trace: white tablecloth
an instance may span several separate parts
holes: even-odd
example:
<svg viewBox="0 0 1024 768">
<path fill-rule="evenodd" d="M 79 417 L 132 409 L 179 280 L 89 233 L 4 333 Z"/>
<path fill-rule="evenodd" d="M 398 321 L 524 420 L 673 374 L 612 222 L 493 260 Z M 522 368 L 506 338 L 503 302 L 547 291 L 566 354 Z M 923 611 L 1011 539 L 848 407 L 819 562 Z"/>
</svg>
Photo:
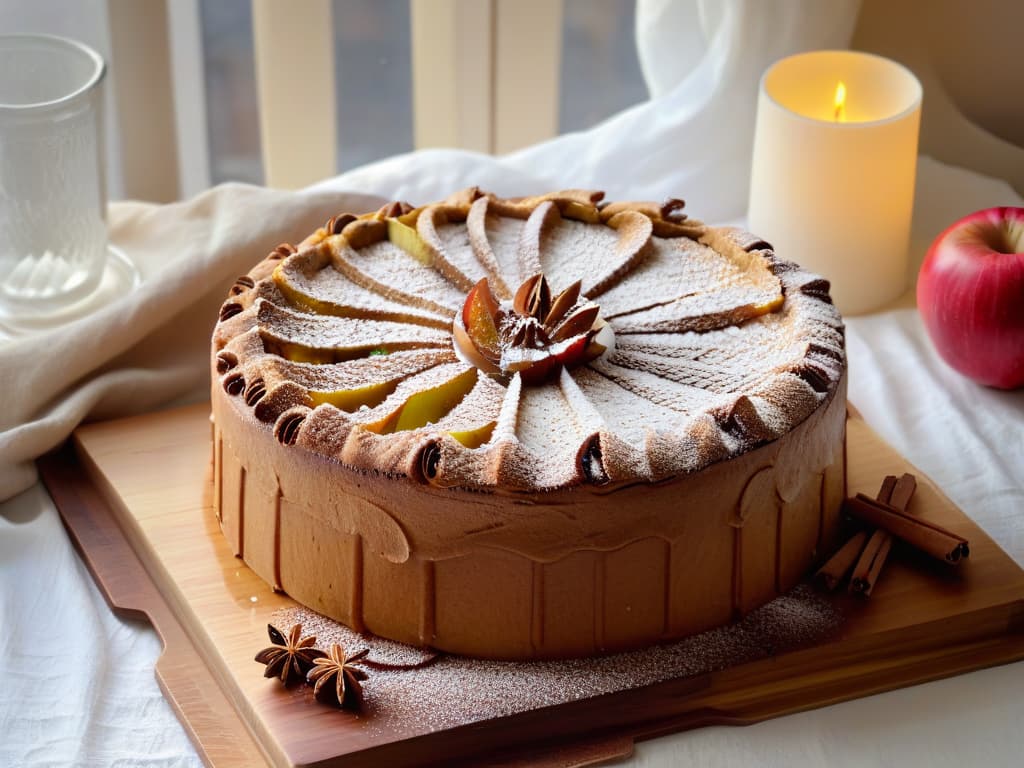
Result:
<svg viewBox="0 0 1024 768">
<path fill-rule="evenodd" d="M 37 485 L 0 505 L 0 724 L 0 765 L 115 765 L 176 766 L 199 765 L 198 758 L 158 688 L 152 670 L 161 645 L 148 625 L 113 617 L 74 552 L 47 493 Z M 1000 392 L 978 387 L 951 371 L 939 360 L 924 333 L 916 309 L 906 308 L 848 320 L 851 398 L 874 428 L 931 477 L 1020 563 L 1024 563 L 1024 391 Z M 638 744 L 633 763 L 639 766 L 760 764 L 780 767 L 866 764 L 910 766 L 1020 765 L 1024 748 L 1024 662 L 774 720 L 748 728 L 706 728 Z M 1022 202 L 1004 184 L 922 159 L 914 231 L 915 255 L 949 220 L 978 207 Z"/>
<path fill-rule="evenodd" d="M 859 0 L 638 0 L 638 49 L 652 98 L 583 133 L 573 134 L 497 159 L 467 153 L 431 152 L 399 157 L 345 174 L 299 196 L 238 187 L 222 188 L 178 206 L 114 205 L 111 217 L 114 240 L 139 264 L 143 284 L 133 295 L 43 339 L 0 350 L 0 499 L 21 492 L 0 505 L 0 765 L 190 766 L 200 763 L 151 673 L 161 647 L 150 627 L 112 616 L 74 552 L 47 495 L 34 481 L 30 459 L 55 444 L 86 415 L 97 418 L 155 407 L 173 398 L 202 397 L 208 330 L 226 286 L 280 240 L 303 232 L 356 201 L 344 189 L 425 203 L 472 183 L 502 194 L 531 194 L 567 184 L 606 190 L 615 199 L 651 199 L 690 194 L 693 214 L 714 222 L 741 216 L 747 189 L 758 79 L 768 64 L 789 52 L 847 45 L 856 17 Z M 913 308 L 849 319 L 850 397 L 877 430 L 927 473 L 1018 560 L 1024 557 L 1024 392 L 1000 393 L 977 387 L 948 370 L 935 356 Z M 1024 718 L 1018 698 L 1024 689 L 1024 664 L 1016 664 L 767 722 L 750 728 L 707 728 L 639 744 L 633 764 L 816 766 L 877 764 L 906 766 L 1019 765 L 1024 751 Z M 1006 184 L 921 159 L 912 247 L 916 256 L 946 224 L 979 207 L 1022 204 Z"/>
</svg>

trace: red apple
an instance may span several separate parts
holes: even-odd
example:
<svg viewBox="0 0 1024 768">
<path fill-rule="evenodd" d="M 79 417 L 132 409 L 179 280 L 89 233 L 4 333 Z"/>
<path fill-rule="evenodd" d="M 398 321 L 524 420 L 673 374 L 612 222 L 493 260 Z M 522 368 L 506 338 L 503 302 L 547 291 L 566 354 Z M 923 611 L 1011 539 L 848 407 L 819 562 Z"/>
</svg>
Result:
<svg viewBox="0 0 1024 768">
<path fill-rule="evenodd" d="M 937 350 L 950 366 L 977 382 L 1009 390 L 1024 385 L 1024 208 L 998 207 L 976 212 L 952 224 L 932 244 L 921 267 L 917 285 L 917 303 L 926 328 Z"/>
</svg>

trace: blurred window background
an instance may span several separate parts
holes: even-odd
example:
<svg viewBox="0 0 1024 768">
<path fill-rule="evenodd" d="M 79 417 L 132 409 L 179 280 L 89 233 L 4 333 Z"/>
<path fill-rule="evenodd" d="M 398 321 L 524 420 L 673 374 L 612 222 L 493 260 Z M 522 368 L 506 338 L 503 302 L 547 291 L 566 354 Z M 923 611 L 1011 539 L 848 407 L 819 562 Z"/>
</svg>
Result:
<svg viewBox="0 0 1024 768">
<path fill-rule="evenodd" d="M 410 12 L 410 0 L 332 0 L 337 116 L 337 168 L 339 172 L 414 149 Z M 240 181 L 259 184 L 264 182 L 261 156 L 257 90 L 254 61 L 252 6 L 250 0 L 200 0 L 207 128 L 211 182 Z M 645 100 L 647 93 L 639 66 L 634 35 L 635 0 L 564 0 L 559 95 L 558 126 L 560 132 L 584 130 L 627 107 Z"/>
<path fill-rule="evenodd" d="M 296 188 L 344 170 L 422 146 L 451 146 L 505 152 L 566 132 L 585 130 L 647 97 L 635 44 L 636 0 L 140 0 L 0 0 L 0 30 L 6 33 L 48 33 L 76 38 L 96 49 L 109 63 L 106 91 L 106 159 L 109 196 L 164 202 L 193 195 L 227 180 Z M 1024 68 L 1004 66 L 1024 4 L 975 0 L 976 12 L 965 20 L 957 0 L 936 0 L 923 18 L 912 0 L 863 0 L 852 48 L 884 54 L 913 68 L 925 87 L 920 151 L 939 160 L 1005 179 L 1024 190 L 1020 100 L 1006 97 L 1020 91 Z"/>
<path fill-rule="evenodd" d="M 199 0 L 207 124 L 206 129 L 211 182 L 240 181 L 258 184 L 263 182 L 257 90 L 255 78 L 252 7 L 250 0 Z"/>
<path fill-rule="evenodd" d="M 559 132 L 563 133 L 588 129 L 610 116 L 628 107 L 646 100 L 648 95 L 639 64 L 634 33 L 635 7 L 633 0 L 564 0 L 562 51 L 559 94 Z"/>
<path fill-rule="evenodd" d="M 330 36 L 295 46 L 295 31 L 270 26 L 269 46 L 289 46 L 285 63 L 300 61 L 316 46 L 333 62 L 332 97 L 324 98 L 324 112 L 304 111 L 272 142 L 278 168 L 288 161 L 288 144 L 303 144 L 315 122 L 331 124 L 336 146 L 334 157 L 317 175 L 343 171 L 416 148 L 418 132 L 420 146 L 457 146 L 506 151 L 564 132 L 584 130 L 648 96 L 637 57 L 634 29 L 635 0 L 303 0 L 293 6 L 305 19 L 330 24 Z M 97 49 L 108 62 L 107 101 L 107 174 L 111 200 L 130 197 L 160 201 L 192 196 L 213 184 L 230 181 L 290 186 L 310 182 L 278 179 L 267 173 L 268 146 L 260 111 L 267 96 L 266 83 L 259 82 L 256 45 L 261 17 L 283 18 L 274 0 L 0 0 L 0 29 L 6 32 L 37 32 L 75 37 Z M 425 95 L 431 114 L 418 126 L 414 107 Z M 280 82 L 290 91 L 293 73 L 282 73 Z M 419 95 L 413 68 L 422 65 Z M 298 27 L 300 35 L 320 31 Z M 306 64 L 308 75 L 320 70 Z"/>
</svg>

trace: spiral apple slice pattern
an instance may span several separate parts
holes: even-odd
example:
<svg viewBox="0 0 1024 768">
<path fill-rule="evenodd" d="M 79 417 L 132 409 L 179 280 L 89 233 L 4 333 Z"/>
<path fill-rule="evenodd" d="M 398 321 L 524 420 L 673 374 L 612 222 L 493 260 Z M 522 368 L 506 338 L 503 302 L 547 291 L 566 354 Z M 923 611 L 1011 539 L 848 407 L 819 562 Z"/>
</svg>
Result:
<svg viewBox="0 0 1024 768">
<path fill-rule="evenodd" d="M 233 288 L 215 332 L 215 384 L 236 396 L 288 446 L 305 447 L 360 470 L 383 472 L 450 487 L 535 490 L 663 479 L 698 469 L 781 436 L 805 419 L 834 391 L 844 368 L 842 325 L 822 279 L 776 257 L 769 245 L 739 230 L 707 226 L 684 215 L 682 201 L 602 204 L 602 193 L 575 189 L 532 198 L 503 199 L 472 188 L 422 209 L 394 203 L 366 216 L 338 215 L 295 247 L 279 247 Z M 575 343 L 573 355 L 557 352 L 564 338 Z"/>
</svg>

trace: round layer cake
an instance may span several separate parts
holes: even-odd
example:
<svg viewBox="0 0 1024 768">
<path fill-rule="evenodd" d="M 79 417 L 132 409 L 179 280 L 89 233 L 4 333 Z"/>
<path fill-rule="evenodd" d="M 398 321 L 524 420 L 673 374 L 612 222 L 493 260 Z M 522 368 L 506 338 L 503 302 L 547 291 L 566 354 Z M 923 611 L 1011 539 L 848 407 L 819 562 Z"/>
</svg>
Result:
<svg viewBox="0 0 1024 768">
<path fill-rule="evenodd" d="M 296 247 L 284 243 L 237 282 L 220 313 L 212 344 L 216 514 L 234 551 L 267 582 L 307 606 L 357 629 L 409 643 L 475 656 L 518 659 L 595 654 L 673 639 L 724 623 L 793 587 L 834 540 L 845 490 L 845 361 L 843 327 L 824 280 L 776 257 L 768 243 L 734 229 L 710 227 L 684 216 L 681 201 L 602 204 L 602 193 L 572 190 L 532 198 L 502 199 L 472 188 L 425 208 L 395 202 L 370 215 L 337 215 Z"/>
</svg>

